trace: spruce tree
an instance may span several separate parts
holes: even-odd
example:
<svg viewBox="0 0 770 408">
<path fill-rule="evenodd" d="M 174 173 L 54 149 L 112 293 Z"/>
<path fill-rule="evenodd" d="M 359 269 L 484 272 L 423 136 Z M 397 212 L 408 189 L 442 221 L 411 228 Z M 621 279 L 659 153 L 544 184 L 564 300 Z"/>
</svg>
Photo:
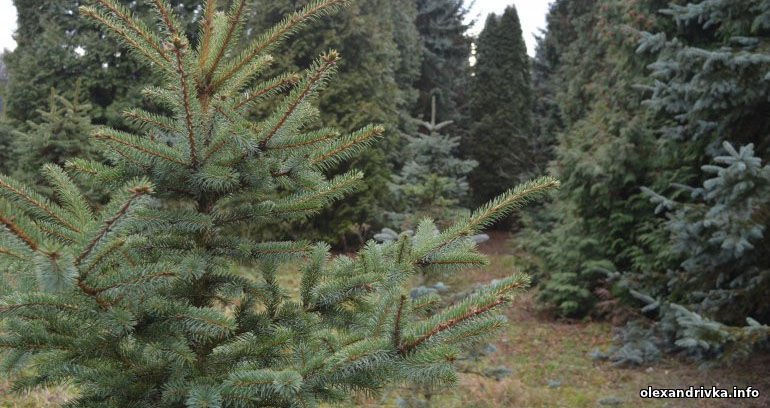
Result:
<svg viewBox="0 0 770 408">
<path fill-rule="evenodd" d="M 408 298 L 406 284 L 415 273 L 449 272 L 486 262 L 467 237 L 556 186 L 556 180 L 546 177 L 515 187 L 442 232 L 425 220 L 412 238 L 405 235 L 386 245 L 369 244 L 354 256 L 330 257 L 328 246 L 301 241 L 261 242 L 238 234 L 244 224 L 267 226 L 286 220 L 309 217 L 356 187 L 362 176 L 356 170 L 328 179 L 324 171 L 384 133 L 382 127 L 368 125 L 350 134 L 312 125 L 318 111 L 313 105 L 341 62 L 337 51 L 326 52 L 301 73 L 263 78 L 272 50 L 300 28 L 348 3 L 344 0 L 322 0 L 308 4 L 247 45 L 237 45 L 244 32 L 245 1 L 236 1 L 225 11 L 219 11 L 215 0 L 209 0 L 202 12 L 198 44 L 192 44 L 166 1 L 154 0 L 160 31 L 154 31 L 113 0 L 95 0 L 79 11 L 107 27 L 161 78 L 164 86 L 146 88 L 146 95 L 172 112 L 168 117 L 133 108 L 125 115 L 144 127 L 140 135 L 102 126 L 93 132 L 109 159 L 109 165 L 77 158 L 66 165 L 72 175 L 115 188 L 115 196 L 103 210 L 94 214 L 67 174 L 51 165 L 45 171 L 57 194 L 50 200 L 10 178 L 0 176 L 0 253 L 7 268 L 0 300 L 2 367 L 20 370 L 18 388 L 72 381 L 80 391 L 70 406 L 260 406 L 283 407 L 316 406 L 325 401 L 337 401 L 354 391 L 376 391 L 388 382 L 445 383 L 456 378 L 451 368 L 458 346 L 483 336 L 504 322 L 497 310 L 528 283 L 520 273 L 493 283 L 469 297 L 428 317 L 421 316 L 436 297 Z M 254 122 L 246 117 L 247 107 L 275 93 L 284 96 L 268 117 Z M 298 293 L 279 283 L 280 266 L 290 261 L 302 268 Z M 234 262 L 251 268 L 245 276 L 232 269 Z"/>
<path fill-rule="evenodd" d="M 470 98 L 472 127 L 465 149 L 467 155 L 480 164 L 471 174 L 470 179 L 475 203 L 483 202 L 504 191 L 507 186 L 527 176 L 532 169 L 528 147 L 531 136 L 531 82 L 529 62 L 517 12 L 515 7 L 508 7 L 501 16 L 490 14 L 478 39 L 476 49 L 476 60 Z"/>
<path fill-rule="evenodd" d="M 357 167 L 368 175 L 366 184 L 358 191 L 337 204 L 333 210 L 324 210 L 320 216 L 292 228 L 307 231 L 308 227 L 318 231 L 318 238 L 340 245 L 345 249 L 352 249 L 361 243 L 348 240 L 352 238 L 351 230 L 364 223 L 380 226 L 389 192 L 387 186 L 392 174 L 392 164 L 397 161 L 393 154 L 398 151 L 398 132 L 411 126 L 406 122 L 412 109 L 416 95 L 411 85 L 419 75 L 419 37 L 414 25 L 416 13 L 412 0 L 363 0 L 342 11 L 341 17 L 305 36 L 289 39 L 286 52 L 276 56 L 275 72 L 296 71 L 312 62 L 318 49 L 342 48 L 348 50 L 347 57 L 339 67 L 340 84 L 324 93 L 318 102 L 321 112 L 319 120 L 326 126 L 350 128 L 359 127 L 374 120 L 387 128 L 381 143 L 336 166 L 333 171 L 341 173 Z M 279 22 L 285 14 L 311 2 L 307 0 L 251 0 L 252 10 L 249 20 L 253 36 Z M 272 106 L 268 104 L 257 111 L 261 114 L 268 113 Z"/>
<path fill-rule="evenodd" d="M 639 86 L 651 83 L 646 67 L 653 59 L 635 54 L 641 31 L 661 25 L 654 13 L 663 2 L 640 2 L 632 3 L 597 0 L 555 1 L 548 17 L 548 30 L 543 51 L 551 65 L 552 75 L 549 79 L 559 113 L 552 171 L 565 182 L 556 201 L 546 209 L 546 215 L 531 227 L 539 237 L 530 249 L 543 259 L 540 300 L 550 305 L 557 314 L 578 317 L 587 314 L 617 313 L 607 272 L 626 271 L 632 272 L 663 271 L 677 263 L 649 201 L 639 188 L 644 185 L 657 186 L 655 170 L 661 163 L 655 132 L 656 118 L 641 104 L 648 95 L 639 90 Z M 547 123 L 552 117 L 536 117 L 539 123 Z M 659 276 L 650 279 L 666 279 Z"/>
<path fill-rule="evenodd" d="M 404 163 L 400 172 L 394 176 L 390 187 L 393 194 L 393 201 L 400 204 L 400 211 L 390 212 L 388 216 L 391 225 L 402 230 L 413 229 L 421 219 L 428 217 L 436 221 L 439 226 L 445 227 L 468 211 L 460 205 L 468 199 L 469 187 L 466 175 L 477 165 L 476 161 L 460 159 L 456 155 L 460 142 L 459 137 L 442 134 L 441 130 L 452 124 L 452 121 L 436 122 L 436 96 L 432 100 L 431 118 L 429 122 L 414 118 L 415 122 L 428 133 L 418 133 L 416 137 L 407 135 L 408 142 L 403 151 Z"/>
<path fill-rule="evenodd" d="M 468 108 L 467 102 L 470 77 L 471 39 L 467 34 L 470 25 L 465 22 L 468 11 L 465 0 L 413 0 L 417 7 L 417 17 L 415 23 L 421 39 L 421 65 L 419 78 L 415 84 L 419 97 L 414 110 L 416 117 L 430 118 L 430 103 L 432 96 L 437 98 L 438 109 L 437 113 L 439 117 L 454 121 L 452 133 L 467 132 Z"/>
<path fill-rule="evenodd" d="M 662 162 L 658 170 L 659 182 L 645 190 L 657 205 L 666 236 L 677 261 L 663 273 L 652 271 L 625 275 L 622 283 L 629 287 L 642 309 L 656 321 L 644 325 L 646 338 L 665 338 L 658 346 L 667 350 L 685 351 L 699 359 L 720 358 L 723 362 L 746 357 L 754 350 L 768 345 L 770 313 L 762 295 L 769 287 L 767 253 L 769 249 L 767 236 L 770 195 L 767 163 L 770 158 L 769 128 L 766 119 L 770 87 L 764 77 L 770 65 L 770 54 L 765 46 L 770 38 L 770 26 L 767 18 L 770 8 L 768 2 L 744 1 L 724 2 L 704 0 L 683 5 L 673 4 L 660 11 L 669 23 L 661 30 L 644 32 L 638 48 L 640 54 L 654 57 L 650 75 L 656 80 L 646 89 L 651 93 L 647 105 L 664 120 L 657 124 Z"/>
<path fill-rule="evenodd" d="M 80 157 L 88 159 L 99 159 L 96 149 L 89 137 L 91 129 L 90 117 L 91 105 L 81 101 L 80 90 L 77 86 L 71 99 L 58 94 L 56 90 L 52 88 L 48 109 L 39 111 L 40 123 L 30 121 L 28 125 L 29 131 L 25 132 L 16 132 L 13 144 L 15 168 L 12 173 L 19 179 L 28 181 L 34 184 L 40 184 L 39 171 L 44 164 L 53 163 L 62 166 L 66 161 L 75 157 Z"/>
</svg>

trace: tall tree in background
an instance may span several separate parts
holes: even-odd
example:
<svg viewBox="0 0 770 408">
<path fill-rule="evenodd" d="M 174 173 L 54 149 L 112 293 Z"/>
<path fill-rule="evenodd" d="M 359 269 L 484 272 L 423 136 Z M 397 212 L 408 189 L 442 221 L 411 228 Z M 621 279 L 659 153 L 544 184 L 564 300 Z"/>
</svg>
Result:
<svg viewBox="0 0 770 408">
<path fill-rule="evenodd" d="M 367 174 L 367 183 L 363 189 L 335 206 L 334 210 L 312 220 L 312 229 L 320 232 L 319 236 L 329 241 L 348 246 L 347 238 L 356 237 L 355 231 L 363 224 L 381 225 L 384 204 L 389 193 L 388 186 L 397 149 L 399 129 L 405 126 L 416 97 L 412 84 L 419 76 L 419 36 L 414 25 L 416 11 L 412 0 L 361 0 L 341 12 L 340 17 L 307 35 L 289 41 L 286 53 L 276 56 L 276 69 L 293 71 L 312 62 L 318 49 L 338 48 L 344 50 L 345 58 L 339 69 L 340 83 L 318 100 L 322 113 L 319 118 L 321 124 L 346 128 L 360 126 L 372 120 L 385 124 L 387 130 L 384 142 L 350 161 L 337 166 L 336 171 L 343 172 L 353 167 L 359 168 Z M 249 18 L 249 26 L 257 33 L 275 24 L 290 12 L 311 2 L 307 0 L 251 0 L 251 9 L 255 11 Z M 363 242 L 353 241 L 350 245 L 359 245 Z M 300 229 L 307 230 L 309 225 L 301 225 Z"/>
<path fill-rule="evenodd" d="M 558 106 L 561 131 L 555 135 L 559 144 L 555 150 L 553 172 L 565 178 L 565 186 L 548 212 L 554 218 L 539 227 L 544 247 L 531 248 L 544 259 L 542 288 L 538 298 L 554 306 L 559 315 L 579 316 L 596 311 L 600 293 L 607 293 L 606 272 L 618 270 L 664 270 L 671 265 L 665 241 L 655 233 L 661 229 L 647 197 L 640 191 L 640 186 L 654 182 L 652 169 L 658 156 L 653 116 L 642 105 L 645 96 L 636 86 L 649 82 L 646 65 L 652 61 L 634 54 L 640 36 L 637 31 L 655 27 L 655 12 L 662 2 L 619 2 L 608 0 L 564 0 L 554 3 L 548 17 L 548 31 L 542 51 L 549 53 L 541 58 L 550 61 L 552 76 L 549 80 Z M 551 117 L 537 118 L 538 122 L 547 123 Z"/>
<path fill-rule="evenodd" d="M 669 23 L 659 31 L 647 30 L 638 51 L 657 59 L 650 66 L 650 76 L 656 80 L 648 89 L 652 94 L 647 104 L 663 119 L 657 126 L 660 136 L 660 151 L 665 161 L 658 173 L 661 181 L 648 192 L 665 218 L 665 231 L 679 262 L 664 274 L 653 271 L 627 275 L 628 284 L 646 304 L 645 312 L 659 320 L 647 337 L 668 339 L 670 343 L 659 346 L 685 351 L 698 358 L 718 357 L 728 360 L 748 356 L 754 349 L 767 346 L 770 330 L 770 305 L 765 294 L 770 290 L 770 168 L 770 124 L 767 119 L 770 108 L 770 83 L 766 74 L 770 69 L 770 2 L 749 0 L 721 1 L 703 0 L 671 4 L 660 12 Z"/>
<path fill-rule="evenodd" d="M 437 114 L 441 119 L 454 121 L 451 131 L 455 134 L 459 131 L 463 133 L 467 130 L 468 108 L 467 98 L 470 81 L 471 38 L 467 34 L 470 25 L 465 22 L 468 11 L 465 0 L 414 0 L 418 11 L 416 23 L 422 42 L 422 62 L 419 79 L 415 84 L 420 95 L 413 115 L 428 120 L 431 114 L 430 109 L 431 97 L 437 97 Z"/>
<path fill-rule="evenodd" d="M 530 65 L 517 12 L 514 7 L 507 7 L 501 17 L 493 14 L 487 18 L 484 29 L 479 36 L 476 49 L 476 62 L 472 84 L 471 105 L 472 129 L 465 148 L 466 154 L 480 164 L 471 174 L 470 179 L 475 202 L 483 202 L 505 190 L 506 186 L 529 175 L 533 167 L 528 150 L 532 131 L 531 108 L 532 99 Z"/>
</svg>

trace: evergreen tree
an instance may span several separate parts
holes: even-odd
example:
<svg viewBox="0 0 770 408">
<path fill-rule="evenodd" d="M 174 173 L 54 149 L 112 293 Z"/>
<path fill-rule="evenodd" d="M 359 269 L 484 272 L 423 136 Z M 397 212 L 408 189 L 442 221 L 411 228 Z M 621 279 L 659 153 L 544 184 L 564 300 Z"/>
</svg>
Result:
<svg viewBox="0 0 770 408">
<path fill-rule="evenodd" d="M 599 0 L 557 1 L 552 7 L 548 17 L 548 32 L 543 44 L 553 75 L 548 81 L 552 84 L 559 115 L 557 142 L 552 171 L 564 180 L 564 186 L 555 202 L 546 209 L 547 216 L 533 227 L 539 236 L 531 250 L 542 258 L 542 281 L 539 299 L 552 306 L 559 315 L 582 316 L 589 313 L 615 313 L 618 309 L 612 301 L 602 309 L 600 301 L 612 297 L 607 272 L 622 271 L 663 271 L 676 264 L 658 220 L 652 214 L 653 207 L 639 188 L 643 185 L 656 185 L 654 169 L 660 166 L 654 116 L 641 105 L 646 95 L 637 89 L 640 84 L 649 83 L 646 65 L 652 61 L 634 54 L 640 36 L 637 30 L 645 30 L 660 24 L 655 18 L 656 2 L 618 2 Z M 552 118 L 547 116 L 536 121 L 545 123 Z"/>
<path fill-rule="evenodd" d="M 678 350 L 683 349 L 698 358 L 720 357 L 727 361 L 746 356 L 756 348 L 767 344 L 770 311 L 763 295 L 769 287 L 767 253 L 770 248 L 766 234 L 770 221 L 767 216 L 769 199 L 767 162 L 770 158 L 766 115 L 770 90 L 764 75 L 770 67 L 770 54 L 765 46 L 770 40 L 770 6 L 767 2 L 747 1 L 724 2 L 706 0 L 684 5 L 672 5 L 661 12 L 671 23 L 664 31 L 644 33 L 638 52 L 653 55 L 657 60 L 649 66 L 656 81 L 648 89 L 652 92 L 648 105 L 666 120 L 658 123 L 662 156 L 667 160 L 658 172 L 662 181 L 646 190 L 658 207 L 658 212 L 666 214 L 665 230 L 679 262 L 667 269 L 665 275 L 648 271 L 638 275 L 626 275 L 623 282 L 641 299 L 647 313 L 660 319 L 644 335 L 663 337 L 666 341 L 660 347 Z M 727 140 L 735 141 L 741 148 L 736 150 Z"/>
<path fill-rule="evenodd" d="M 78 78 L 85 102 L 91 103 L 94 109 L 91 113 L 95 123 L 106 123 L 117 126 L 122 125 L 122 111 L 129 107 L 138 105 L 142 99 L 140 92 L 150 79 L 148 70 L 132 57 L 126 46 L 119 46 L 113 41 L 104 41 L 104 30 L 87 24 L 79 15 L 80 0 L 15 0 L 14 5 L 17 11 L 17 29 L 14 35 L 17 47 L 5 57 L 11 80 L 8 84 L 5 99 L 5 113 L 21 131 L 28 120 L 39 121 L 39 109 L 45 109 L 48 103 L 50 89 L 55 88 L 64 95 L 74 91 Z M 190 29 L 194 31 L 193 12 L 201 1 L 173 1 L 175 11 L 183 15 Z M 121 3 L 146 20 L 151 18 L 150 0 L 122 0 Z"/>
<path fill-rule="evenodd" d="M 309 217 L 356 187 L 362 175 L 355 171 L 328 179 L 323 171 L 384 133 L 381 126 L 367 126 L 349 135 L 312 125 L 318 111 L 313 105 L 337 68 L 341 57 L 334 50 L 324 54 L 299 75 L 262 77 L 275 47 L 303 26 L 349 2 L 342 0 L 323 0 L 310 3 L 243 47 L 236 45 L 244 33 L 244 1 L 235 1 L 226 12 L 218 11 L 213 0 L 202 11 L 199 44 L 193 47 L 167 2 L 156 0 L 160 33 L 154 32 L 113 0 L 97 0 L 79 11 L 106 26 L 163 79 L 164 86 L 147 88 L 146 94 L 173 113 L 166 117 L 135 109 L 126 114 L 145 129 L 140 135 L 100 126 L 92 134 L 105 145 L 110 165 L 79 159 L 67 163 L 71 172 L 116 189 L 111 203 L 95 216 L 66 173 L 52 165 L 45 170 L 58 195 L 51 201 L 8 177 L 0 177 L 0 255 L 13 272 L 4 276 L 0 309 L 3 325 L 0 346 L 6 350 L 2 368 L 21 369 L 18 388 L 72 381 L 81 391 L 71 406 L 247 406 L 298 407 L 340 400 L 353 390 L 376 391 L 389 382 L 444 383 L 455 379 L 451 366 L 458 347 L 500 326 L 504 319 L 495 311 L 528 282 L 522 274 L 502 279 L 427 318 L 421 312 L 435 301 L 435 297 L 408 298 L 405 287 L 414 274 L 448 272 L 485 262 L 467 237 L 558 184 L 547 176 L 512 189 L 441 233 L 425 220 L 414 235 L 385 245 L 368 244 L 355 256 L 330 258 L 327 245 L 300 241 L 266 242 L 246 238 L 238 234 L 241 224 L 272 225 L 281 220 Z M 249 121 L 246 106 L 277 92 L 284 96 L 267 119 Z M 278 266 L 289 261 L 303 266 L 298 294 L 278 283 Z M 232 271 L 233 262 L 255 267 L 246 277 Z"/>
<path fill-rule="evenodd" d="M 17 132 L 13 145 L 16 167 L 13 172 L 18 179 L 25 180 L 35 184 L 40 184 L 39 171 L 44 164 L 53 163 L 61 166 L 68 160 L 75 157 L 80 157 L 90 159 L 98 159 L 96 149 L 89 137 L 91 126 L 89 114 L 91 107 L 89 103 L 81 103 L 79 89 L 77 86 L 71 100 L 59 95 L 55 89 L 51 90 L 49 106 L 47 110 L 39 112 L 41 119 L 40 123 L 29 122 L 28 126 L 30 130 L 25 133 Z"/>
<path fill-rule="evenodd" d="M 309 35 L 289 40 L 287 44 L 288 51 L 276 59 L 276 71 L 294 71 L 312 62 L 318 49 L 342 48 L 348 50 L 347 57 L 339 69 L 340 85 L 329 90 L 319 101 L 321 111 L 320 122 L 327 126 L 349 128 L 360 127 L 373 119 L 387 128 L 383 143 L 364 152 L 360 155 L 335 167 L 336 172 L 341 173 L 358 167 L 368 175 L 366 185 L 336 205 L 332 214 L 331 210 L 323 212 L 320 217 L 294 228 L 305 231 L 311 228 L 319 232 L 318 237 L 336 243 L 341 243 L 345 250 L 359 242 L 347 243 L 351 230 L 364 223 L 383 224 L 382 216 L 389 192 L 387 186 L 392 173 L 392 163 L 396 161 L 398 130 L 408 126 L 406 122 L 416 97 L 412 84 L 419 74 L 419 37 L 414 25 L 416 11 L 411 0 L 363 0 L 344 10 L 340 18 L 325 25 Z M 258 29 L 266 29 L 275 24 L 286 14 L 309 3 L 309 0 L 252 0 L 253 11 L 248 24 Z M 271 109 L 269 104 L 262 109 Z"/>
<path fill-rule="evenodd" d="M 473 126 L 465 148 L 466 154 L 480 164 L 471 174 L 470 179 L 473 190 L 473 197 L 476 202 L 483 202 L 505 190 L 506 186 L 529 175 L 532 168 L 527 148 L 531 138 L 531 82 L 529 62 L 517 12 L 514 7 L 508 7 L 501 16 L 491 15 L 487 18 L 484 29 L 478 37 L 470 103 Z"/>
<path fill-rule="evenodd" d="M 770 249 L 770 241 L 765 235 L 770 224 L 766 215 L 770 209 L 770 165 L 762 166 L 762 160 L 754 155 L 753 145 L 742 146 L 738 151 L 728 142 L 723 143 L 726 155 L 715 157 L 714 164 L 703 166 L 703 172 L 712 176 L 697 188 L 683 186 L 696 201 L 688 203 L 677 202 L 648 189 L 643 189 L 657 205 L 656 213 L 665 213 L 673 250 L 684 258 L 680 270 L 669 271 L 666 285 L 641 287 L 633 276 L 627 276 L 623 283 L 629 286 L 630 293 L 644 304 L 643 312 L 658 317 L 658 322 L 628 338 L 626 344 L 612 356 L 619 362 L 641 364 L 650 359 L 650 355 L 637 352 L 638 339 L 664 339 L 649 346 L 671 351 L 683 350 L 698 360 L 718 358 L 724 363 L 746 358 L 756 349 L 767 346 L 770 339 L 770 328 L 767 324 L 770 308 L 763 295 L 770 287 L 770 263 L 765 255 Z M 655 293 L 655 298 L 643 292 Z M 633 329 L 641 326 L 633 322 Z"/>
<path fill-rule="evenodd" d="M 5 110 L 5 91 L 8 79 L 8 74 L 4 60 L 6 53 L 4 50 L 0 56 L 0 172 L 7 172 L 11 157 L 11 145 L 13 138 L 13 129 L 6 119 Z"/>
<path fill-rule="evenodd" d="M 428 217 L 437 221 L 440 226 L 445 227 L 468 211 L 459 205 L 467 199 L 469 186 L 465 176 L 478 164 L 472 160 L 464 160 L 454 156 L 460 143 L 459 138 L 438 133 L 452 123 L 451 121 L 436 123 L 436 96 L 432 100 L 431 118 L 430 122 L 414 119 L 428 133 L 418 133 L 417 137 L 407 136 L 408 142 L 403 152 L 404 164 L 400 172 L 394 176 L 391 185 L 394 201 L 399 203 L 401 212 L 388 213 L 392 225 L 403 230 L 414 228 L 421 219 Z"/>
<path fill-rule="evenodd" d="M 467 101 L 470 77 L 471 38 L 467 34 L 470 25 L 465 22 L 468 11 L 464 0 L 414 0 L 418 13 L 415 23 L 422 42 L 422 61 L 419 78 L 415 85 L 420 94 L 416 106 L 415 115 L 424 118 L 430 118 L 430 101 L 433 96 L 438 98 L 438 116 L 453 121 L 453 133 L 467 131 L 468 109 Z"/>
</svg>

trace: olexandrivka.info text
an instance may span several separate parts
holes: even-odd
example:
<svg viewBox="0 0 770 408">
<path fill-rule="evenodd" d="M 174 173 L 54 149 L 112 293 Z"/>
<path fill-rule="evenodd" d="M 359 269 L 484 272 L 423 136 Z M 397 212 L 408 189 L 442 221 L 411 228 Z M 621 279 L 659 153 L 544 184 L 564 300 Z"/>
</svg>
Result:
<svg viewBox="0 0 770 408">
<path fill-rule="evenodd" d="M 759 398 L 760 391 L 750 386 L 746 387 L 718 388 L 714 386 L 710 387 L 706 387 L 702 386 L 698 387 L 691 386 L 688 388 L 679 388 L 671 389 L 655 388 L 649 386 L 645 389 L 640 389 L 640 398 L 682 398 L 705 399 L 734 399 Z"/>
</svg>

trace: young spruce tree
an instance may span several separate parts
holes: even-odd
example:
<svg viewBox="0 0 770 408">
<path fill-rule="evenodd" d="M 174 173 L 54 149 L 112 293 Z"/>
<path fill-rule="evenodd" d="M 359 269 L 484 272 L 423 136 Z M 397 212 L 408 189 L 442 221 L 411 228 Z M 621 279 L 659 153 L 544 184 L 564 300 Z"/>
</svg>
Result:
<svg viewBox="0 0 770 408">
<path fill-rule="evenodd" d="M 461 159 L 454 155 L 460 143 L 459 137 L 442 134 L 440 131 L 450 125 L 453 121 L 436 122 L 436 97 L 431 98 L 431 120 L 412 119 L 416 124 L 425 129 L 428 133 L 418 133 L 416 137 L 407 135 L 408 142 L 403 151 L 404 163 L 400 172 L 393 177 L 390 187 L 395 202 L 400 203 L 399 211 L 387 213 L 391 225 L 403 229 L 413 229 L 422 218 L 429 217 L 443 228 L 468 212 L 460 205 L 468 199 L 469 187 L 466 175 L 477 166 L 477 161 Z"/>
<path fill-rule="evenodd" d="M 96 146 L 90 140 L 89 135 L 92 127 L 89 115 L 92 105 L 81 101 L 80 88 L 76 86 L 73 98 L 67 98 L 60 94 L 53 88 L 50 92 L 50 100 L 47 109 L 38 112 L 40 118 L 38 122 L 28 121 L 29 132 L 15 132 L 13 143 L 14 161 L 14 174 L 18 179 L 38 185 L 45 181 L 39 176 L 39 171 L 44 164 L 49 163 L 64 165 L 67 160 L 77 157 L 94 159 L 98 156 Z"/>
<path fill-rule="evenodd" d="M 352 390 L 376 391 L 388 382 L 443 383 L 454 380 L 452 365 L 460 345 L 485 335 L 504 323 L 497 309 L 528 283 L 520 273 L 502 280 L 426 318 L 422 312 L 436 297 L 409 298 L 406 286 L 412 274 L 451 271 L 486 263 L 466 237 L 558 184 L 552 178 L 542 178 L 512 189 L 441 233 L 428 221 L 422 222 L 414 237 L 403 236 L 385 245 L 370 243 L 354 256 L 329 257 L 328 246 L 301 241 L 259 242 L 238 236 L 239 226 L 308 217 L 355 188 L 363 176 L 355 170 L 327 180 L 324 169 L 361 149 L 384 131 L 380 126 L 367 126 L 349 135 L 313 126 L 319 112 L 311 104 L 328 84 L 341 57 L 335 50 L 325 53 L 305 71 L 272 78 L 258 78 L 271 60 L 270 53 L 282 40 L 310 22 L 347 4 L 346 0 L 318 0 L 307 5 L 243 48 L 237 45 L 243 31 L 244 0 L 234 1 L 227 12 L 219 11 L 215 0 L 208 0 L 203 10 L 198 45 L 191 45 L 165 0 L 154 0 L 161 32 L 153 32 L 114 0 L 94 0 L 80 11 L 108 28 L 165 80 L 165 86 L 147 89 L 144 93 L 174 114 L 162 116 L 135 109 L 125 113 L 145 130 L 139 135 L 108 128 L 97 128 L 92 135 L 102 142 L 110 165 L 79 159 L 67 163 L 71 172 L 116 189 L 111 204 L 95 215 L 67 174 L 52 165 L 45 169 L 58 194 L 49 200 L 7 177 L 0 177 L 0 255 L 6 268 L 0 306 L 3 370 L 22 368 L 18 388 L 72 381 L 80 392 L 70 406 L 239 407 L 308 407 L 345 398 Z M 286 94 L 271 116 L 256 123 L 242 115 L 249 105 L 277 92 Z M 278 283 L 278 266 L 293 259 L 302 268 L 298 294 Z M 255 267 L 255 276 L 241 276 L 232 271 L 233 262 Z"/>
</svg>

